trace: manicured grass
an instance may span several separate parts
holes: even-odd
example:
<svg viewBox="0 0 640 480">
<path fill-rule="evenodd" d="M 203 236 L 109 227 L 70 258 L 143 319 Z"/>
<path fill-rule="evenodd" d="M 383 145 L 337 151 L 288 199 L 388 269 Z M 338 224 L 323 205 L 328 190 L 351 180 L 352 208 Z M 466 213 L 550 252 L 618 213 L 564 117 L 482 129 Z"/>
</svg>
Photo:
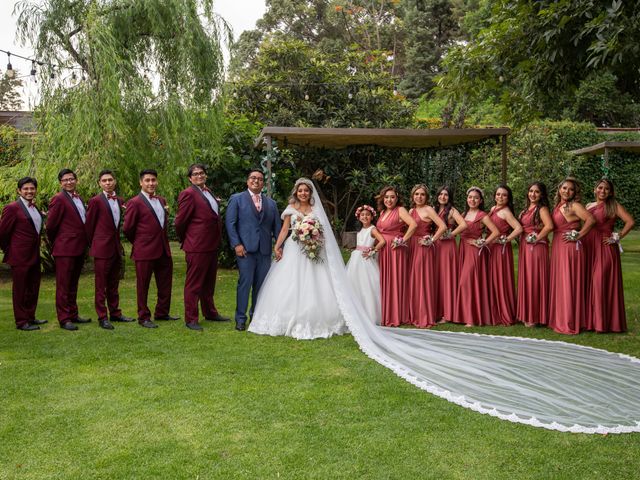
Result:
<svg viewBox="0 0 640 480">
<path fill-rule="evenodd" d="M 41 332 L 21 332 L 14 329 L 11 308 L 10 282 L 0 283 L 0 479 L 240 478 L 372 478 L 376 479 L 439 478 L 466 479 L 561 478 L 636 478 L 640 469 L 640 434 L 602 436 L 559 433 L 505 422 L 466 410 L 417 389 L 361 354 L 351 336 L 311 341 L 263 337 L 233 330 L 232 324 L 206 324 L 204 333 L 188 331 L 182 322 L 164 322 L 154 331 L 131 324 L 118 324 L 112 332 L 98 329 L 92 307 L 92 275 L 81 277 L 80 313 L 95 320 L 74 333 L 60 330 L 54 320 L 54 284 L 51 278 L 44 279 L 37 316 L 51 320 Z M 548 330 L 519 327 L 471 329 L 478 332 L 563 340 L 640 356 L 638 337 L 640 309 L 640 233 L 625 238 L 624 271 L 630 333 L 621 335 L 582 334 L 572 338 Z M 235 302 L 235 271 L 221 271 L 216 299 L 221 312 L 231 316 Z M 134 271 L 130 263 L 121 290 L 123 313 L 135 316 Z M 175 246 L 174 313 L 182 315 L 183 256 Z"/>
</svg>

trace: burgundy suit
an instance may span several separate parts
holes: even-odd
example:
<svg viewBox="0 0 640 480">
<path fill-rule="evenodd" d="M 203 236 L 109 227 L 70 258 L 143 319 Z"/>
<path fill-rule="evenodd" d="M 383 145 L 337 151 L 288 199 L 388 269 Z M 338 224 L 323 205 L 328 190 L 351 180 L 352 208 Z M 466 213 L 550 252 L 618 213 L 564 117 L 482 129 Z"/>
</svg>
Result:
<svg viewBox="0 0 640 480">
<path fill-rule="evenodd" d="M 99 320 L 107 320 L 107 309 L 105 305 L 105 299 L 108 306 L 109 316 L 121 317 L 121 312 L 119 305 L 119 295 L 118 291 L 122 258 L 124 254 L 120 239 L 120 220 L 122 216 L 121 202 L 120 198 L 108 199 L 102 192 L 90 199 L 87 210 L 85 227 L 88 240 L 90 246 L 89 255 L 94 257 L 95 283 L 95 307 Z M 117 226 L 111 207 L 112 203 L 116 204 L 121 214 Z"/>
<path fill-rule="evenodd" d="M 56 277 L 56 311 L 60 325 L 70 322 L 78 318 L 77 293 L 80 275 L 84 262 L 85 255 L 88 244 L 84 224 L 81 215 L 70 194 L 62 191 L 51 198 L 46 224 L 47 235 L 52 246 L 52 253 L 55 259 Z"/>
<path fill-rule="evenodd" d="M 154 317 L 161 317 L 169 315 L 171 299 L 172 277 L 172 270 L 173 266 L 167 232 L 168 214 L 166 211 L 163 226 L 145 195 L 141 193 L 127 202 L 123 230 L 125 235 L 133 245 L 131 257 L 135 262 L 136 268 L 136 281 L 138 312 L 138 320 L 141 324 L 150 318 L 150 310 L 147 305 L 148 291 L 152 274 L 155 276 L 158 298 L 155 309 Z M 157 197 L 163 208 L 167 208 L 165 198 Z"/>
<path fill-rule="evenodd" d="M 185 319 L 187 324 L 198 323 L 198 301 L 205 318 L 212 319 L 219 316 L 213 300 L 216 282 L 218 249 L 221 239 L 221 228 L 222 224 L 220 216 L 216 213 L 200 188 L 193 185 L 180 193 L 178 201 L 178 208 L 175 220 L 175 229 L 182 248 L 185 252 L 187 268 L 184 291 Z"/>
<path fill-rule="evenodd" d="M 41 237 L 24 203 L 19 198 L 16 202 L 6 205 L 0 218 L 0 246 L 5 253 L 3 261 L 11 266 L 13 285 L 13 305 L 15 322 L 17 327 L 25 326 L 31 321 L 35 320 L 35 315 L 38 299 L 40 283 L 40 241 Z"/>
</svg>

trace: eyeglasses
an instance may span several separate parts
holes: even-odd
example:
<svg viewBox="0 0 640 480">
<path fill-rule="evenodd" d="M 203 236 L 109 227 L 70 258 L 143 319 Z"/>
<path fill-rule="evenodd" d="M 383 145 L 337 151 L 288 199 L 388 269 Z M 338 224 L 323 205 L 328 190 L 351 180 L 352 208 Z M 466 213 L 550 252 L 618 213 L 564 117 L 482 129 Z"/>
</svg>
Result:
<svg viewBox="0 0 640 480">
<path fill-rule="evenodd" d="M 63 178 L 59 181 L 62 183 L 69 183 L 77 181 L 76 178 L 72 177 L 68 178 Z"/>
<path fill-rule="evenodd" d="M 255 176 L 252 176 L 248 177 L 248 180 L 253 181 L 263 182 L 264 180 L 264 178 Z"/>
<path fill-rule="evenodd" d="M 206 173 L 202 171 L 200 172 L 193 172 L 191 175 L 191 176 L 198 177 L 206 176 Z"/>
</svg>

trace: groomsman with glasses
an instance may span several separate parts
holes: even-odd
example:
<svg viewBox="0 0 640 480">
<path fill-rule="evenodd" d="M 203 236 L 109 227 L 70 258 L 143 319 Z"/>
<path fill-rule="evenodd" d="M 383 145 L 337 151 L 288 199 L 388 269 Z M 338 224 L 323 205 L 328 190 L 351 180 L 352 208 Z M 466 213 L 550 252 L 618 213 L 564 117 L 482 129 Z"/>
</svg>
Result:
<svg viewBox="0 0 640 480">
<path fill-rule="evenodd" d="M 85 230 L 86 214 L 84 203 L 76 191 L 77 179 L 75 172 L 69 169 L 62 169 L 57 176 L 62 190 L 50 200 L 46 224 L 46 232 L 52 247 L 52 254 L 55 260 L 56 280 L 56 310 L 59 323 L 61 328 L 72 331 L 79 328 L 74 324 L 90 322 L 92 320 L 79 317 L 78 313 L 77 298 L 78 285 L 88 244 Z"/>
<path fill-rule="evenodd" d="M 191 185 L 180 193 L 178 200 L 178 208 L 175 219 L 175 229 L 182 248 L 185 252 L 187 267 L 184 290 L 185 319 L 186 327 L 192 330 L 202 330 L 202 326 L 198 323 L 199 316 L 198 303 L 205 319 L 211 321 L 229 321 L 230 319 L 219 314 L 214 302 L 214 297 L 218 259 L 218 250 L 221 240 L 222 222 L 219 203 L 206 184 L 207 175 L 205 166 L 201 164 L 194 164 L 189 167 L 187 175 Z"/>
<path fill-rule="evenodd" d="M 38 299 L 41 275 L 40 264 L 40 248 L 43 217 L 35 205 L 35 198 L 37 190 L 37 182 L 35 178 L 25 177 L 17 181 L 18 200 L 4 207 L 0 221 L 0 247 L 4 252 L 3 262 L 8 264 L 11 268 L 13 287 L 12 291 L 14 316 L 17 329 L 27 331 L 39 330 L 39 325 L 47 323 L 47 320 L 36 320 L 35 315 Z"/>
<path fill-rule="evenodd" d="M 114 174 L 111 170 L 102 170 L 98 175 L 98 184 L 102 191 L 89 200 L 85 224 L 88 241 L 90 245 L 89 255 L 94 257 L 95 285 L 95 306 L 98 317 L 99 326 L 104 329 L 111 330 L 115 329 L 111 322 L 131 322 L 135 319 L 123 315 L 119 307 L 119 287 L 120 275 L 123 264 L 124 251 L 120 239 L 120 229 L 122 213 L 122 201 L 116 194 L 115 189 L 117 183 Z M 108 307 L 108 317 L 105 300 Z"/>
</svg>

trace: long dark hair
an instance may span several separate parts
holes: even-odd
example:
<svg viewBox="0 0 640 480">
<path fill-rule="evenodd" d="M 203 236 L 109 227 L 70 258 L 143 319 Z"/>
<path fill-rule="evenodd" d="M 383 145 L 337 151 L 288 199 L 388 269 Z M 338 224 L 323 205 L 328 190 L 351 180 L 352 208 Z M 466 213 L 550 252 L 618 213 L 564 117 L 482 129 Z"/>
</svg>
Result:
<svg viewBox="0 0 640 480">
<path fill-rule="evenodd" d="M 564 183 L 568 182 L 574 184 L 574 195 L 567 203 L 567 208 L 570 203 L 576 202 L 580 202 L 581 198 L 581 190 L 580 185 L 577 179 L 573 177 L 567 177 L 561 181 L 558 185 L 554 199 L 555 206 L 558 206 L 562 200 L 560 196 L 560 189 Z"/>
<path fill-rule="evenodd" d="M 521 220 L 523 215 L 527 212 L 531 204 L 528 193 L 531 188 L 535 186 L 540 190 L 540 198 L 535 208 L 534 217 L 534 225 L 538 226 L 541 224 L 540 211 L 541 207 L 545 207 L 549 208 L 549 201 L 548 197 L 547 188 L 545 184 L 541 182 L 537 181 L 530 184 L 527 188 L 525 207 L 519 215 L 519 219 Z"/>
<path fill-rule="evenodd" d="M 606 183 L 610 189 L 610 193 L 605 202 L 605 214 L 607 218 L 612 218 L 616 217 L 617 213 L 617 200 L 615 199 L 615 195 L 614 186 L 611 180 L 605 178 L 601 178 L 595 185 L 594 190 L 602 183 Z"/>
<path fill-rule="evenodd" d="M 452 208 L 454 208 L 453 201 L 453 193 L 452 189 L 448 186 L 445 185 L 440 187 L 437 191 L 433 200 L 433 207 L 439 215 L 443 208 L 444 212 L 443 218 L 448 225 L 448 220 L 449 214 Z M 438 198 L 443 191 L 447 192 L 448 196 L 448 202 L 442 207 L 439 203 Z"/>
<path fill-rule="evenodd" d="M 467 198 L 469 194 L 473 191 L 477 192 L 479 194 L 480 198 L 480 203 L 478 207 L 479 210 L 484 212 L 485 207 L 484 202 L 484 196 L 483 192 L 480 188 L 476 186 L 472 186 L 467 190 L 466 194 Z M 464 217 L 466 214 L 469 210 L 468 202 L 465 199 L 465 209 L 463 215 Z"/>
<path fill-rule="evenodd" d="M 386 210 L 384 203 L 384 197 L 388 191 L 392 191 L 396 194 L 397 200 L 396 207 L 403 206 L 402 200 L 398 191 L 395 187 L 391 186 L 386 186 L 381 189 L 379 194 L 375 198 L 378 211 L 382 212 Z"/>
<path fill-rule="evenodd" d="M 511 188 L 505 184 L 499 184 L 496 188 L 493 194 L 494 200 L 494 206 L 495 204 L 495 197 L 499 189 L 503 189 L 507 191 L 508 195 L 507 206 L 513 215 L 515 215 L 515 212 L 513 198 L 513 194 Z"/>
</svg>

